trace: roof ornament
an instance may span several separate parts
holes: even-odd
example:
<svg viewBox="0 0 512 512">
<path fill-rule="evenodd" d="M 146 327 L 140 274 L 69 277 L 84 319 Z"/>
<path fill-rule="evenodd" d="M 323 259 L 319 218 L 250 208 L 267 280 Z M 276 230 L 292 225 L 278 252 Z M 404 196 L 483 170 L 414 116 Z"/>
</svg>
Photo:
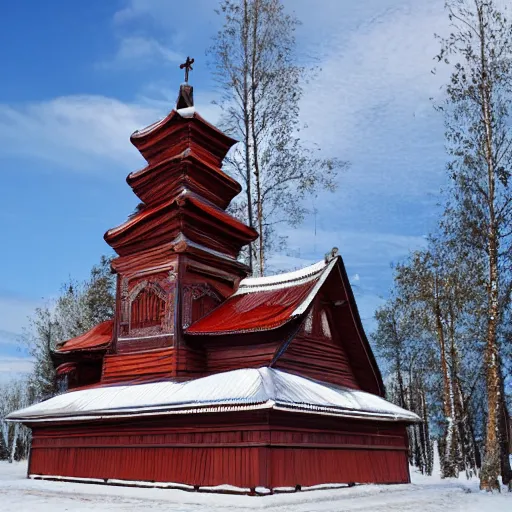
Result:
<svg viewBox="0 0 512 512">
<path fill-rule="evenodd" d="M 196 59 L 192 58 L 192 60 L 188 55 L 186 61 L 186 62 L 180 65 L 180 69 L 185 69 L 185 83 L 188 83 L 188 78 L 190 69 L 191 70 L 193 70 L 192 65 Z"/>
<path fill-rule="evenodd" d="M 337 247 L 333 247 L 330 252 L 326 253 L 325 256 L 325 263 L 327 264 L 329 263 L 338 256 L 339 250 Z"/>
<path fill-rule="evenodd" d="M 192 65 L 196 60 L 187 56 L 185 63 L 180 64 L 180 69 L 185 69 L 185 82 L 180 85 L 180 89 L 176 107 L 177 110 L 192 107 L 194 106 L 193 97 L 193 87 L 188 84 L 189 71 L 193 70 Z"/>
</svg>

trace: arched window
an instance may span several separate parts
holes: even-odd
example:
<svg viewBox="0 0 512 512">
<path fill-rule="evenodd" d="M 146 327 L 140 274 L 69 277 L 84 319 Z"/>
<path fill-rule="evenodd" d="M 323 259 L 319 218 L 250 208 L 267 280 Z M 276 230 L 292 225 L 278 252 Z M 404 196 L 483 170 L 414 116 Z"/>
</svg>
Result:
<svg viewBox="0 0 512 512">
<path fill-rule="evenodd" d="M 153 290 L 147 288 L 143 288 L 131 303 L 130 329 L 134 329 L 160 325 L 162 322 L 165 310 L 165 301 L 156 294 Z"/>
</svg>

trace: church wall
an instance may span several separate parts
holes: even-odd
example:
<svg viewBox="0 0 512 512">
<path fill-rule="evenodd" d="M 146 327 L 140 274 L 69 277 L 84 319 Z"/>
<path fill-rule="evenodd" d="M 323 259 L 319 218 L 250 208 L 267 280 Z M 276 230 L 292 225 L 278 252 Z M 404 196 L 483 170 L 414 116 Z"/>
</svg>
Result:
<svg viewBox="0 0 512 512">
<path fill-rule="evenodd" d="M 207 348 L 207 367 L 208 373 L 215 373 L 233 370 L 243 368 L 259 368 L 265 366 L 269 366 L 279 345 L 275 341 L 270 343 L 260 343 L 252 345 L 234 346 L 214 346 Z"/>
<path fill-rule="evenodd" d="M 297 336 L 278 357 L 273 367 L 292 373 L 319 380 L 353 388 L 359 389 L 359 385 L 352 369 L 350 360 L 345 349 L 343 335 L 337 327 L 337 323 L 333 321 L 333 315 L 339 313 L 331 311 L 318 297 L 304 322 Z"/>
<path fill-rule="evenodd" d="M 154 419 L 143 419 L 99 425 L 86 424 L 48 428 L 37 426 L 33 429 L 33 444 L 28 474 L 84 478 L 116 479 L 138 481 L 172 482 L 200 486 L 209 486 L 227 484 L 245 488 L 263 487 L 304 486 L 326 483 L 372 482 L 377 483 L 409 483 L 406 430 L 403 425 L 344 419 L 302 414 L 280 413 L 276 411 L 247 411 L 238 413 L 200 414 Z"/>
<path fill-rule="evenodd" d="M 121 384 L 129 382 L 133 383 L 138 382 L 160 380 L 166 378 L 172 378 L 175 374 L 176 362 L 175 351 L 172 347 L 163 349 L 149 350 L 126 354 L 127 353 L 106 355 L 103 362 L 103 368 L 101 380 L 101 384 Z"/>
</svg>

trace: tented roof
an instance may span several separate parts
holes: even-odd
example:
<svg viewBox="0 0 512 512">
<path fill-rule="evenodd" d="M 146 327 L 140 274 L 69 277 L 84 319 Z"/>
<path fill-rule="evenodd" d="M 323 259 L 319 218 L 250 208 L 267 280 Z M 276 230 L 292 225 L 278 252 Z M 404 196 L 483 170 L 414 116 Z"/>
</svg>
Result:
<svg viewBox="0 0 512 512">
<path fill-rule="evenodd" d="M 104 420 L 109 418 L 150 416 L 260 409 L 271 409 L 302 413 L 309 413 L 352 418 L 365 418 L 383 421 L 394 421 L 415 422 L 420 420 L 416 415 L 372 394 L 313 380 L 271 368 L 264 367 L 257 369 L 240 369 L 183 382 L 169 381 L 145 384 L 84 389 L 59 395 L 46 401 L 12 413 L 8 417 L 9 421 L 35 422 Z"/>
</svg>

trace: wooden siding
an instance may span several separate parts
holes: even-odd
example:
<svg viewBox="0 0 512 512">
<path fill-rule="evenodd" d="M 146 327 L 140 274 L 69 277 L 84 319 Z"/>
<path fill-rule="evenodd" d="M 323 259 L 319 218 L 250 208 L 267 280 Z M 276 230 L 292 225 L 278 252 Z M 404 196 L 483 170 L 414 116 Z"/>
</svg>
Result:
<svg viewBox="0 0 512 512">
<path fill-rule="evenodd" d="M 208 373 L 215 373 L 233 370 L 243 368 L 257 368 L 269 366 L 278 347 L 277 343 L 262 344 L 242 346 L 217 346 L 207 348 L 207 365 Z"/>
<path fill-rule="evenodd" d="M 298 335 L 280 354 L 272 366 L 288 372 L 352 388 L 360 389 L 352 368 L 351 362 L 343 343 L 344 337 L 336 322 L 332 321 L 333 311 L 322 305 L 322 298 L 318 296 L 310 312 L 306 318 Z"/>
<path fill-rule="evenodd" d="M 272 367 L 307 377 L 353 388 L 359 388 L 358 384 L 355 378 L 346 353 L 341 345 L 332 339 L 313 338 L 301 336 L 293 340 L 292 342 Z"/>
<path fill-rule="evenodd" d="M 307 415 L 279 414 L 274 421 L 267 410 L 242 413 L 207 414 L 97 425 L 65 426 L 49 428 L 36 427 L 33 431 L 33 442 L 29 470 L 29 474 L 92 478 L 184 483 L 189 485 L 206 486 L 229 484 L 244 488 L 307 485 L 330 483 L 370 482 L 375 483 L 405 483 L 409 481 L 406 432 L 404 425 L 392 425 L 383 431 L 376 422 L 353 422 Z"/>
<path fill-rule="evenodd" d="M 161 350 L 155 350 L 129 354 L 109 355 L 105 356 L 103 364 L 102 383 L 106 384 L 155 380 L 166 378 L 171 378 L 175 373 L 175 360 L 174 349 L 169 348 Z"/>
</svg>

